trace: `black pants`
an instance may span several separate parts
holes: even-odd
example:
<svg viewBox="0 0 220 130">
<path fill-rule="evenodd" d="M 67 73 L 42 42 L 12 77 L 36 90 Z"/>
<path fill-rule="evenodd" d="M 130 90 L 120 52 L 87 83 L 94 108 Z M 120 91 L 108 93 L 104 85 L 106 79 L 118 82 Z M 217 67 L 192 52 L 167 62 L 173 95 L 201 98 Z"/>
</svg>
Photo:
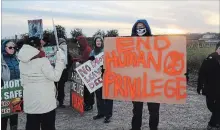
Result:
<svg viewBox="0 0 220 130">
<path fill-rule="evenodd" d="M 65 86 L 65 81 L 61 80 L 59 82 L 55 82 L 56 87 L 58 92 L 57 99 L 59 101 L 59 105 L 63 105 L 65 94 L 64 88 Z"/>
<path fill-rule="evenodd" d="M 157 129 L 159 122 L 159 112 L 160 104 L 158 103 L 147 103 L 150 117 L 149 118 L 149 124 L 150 130 L 157 130 Z M 142 125 L 142 114 L 143 106 L 143 102 L 132 102 L 133 104 L 133 111 L 132 126 L 132 130 L 140 130 Z"/>
<path fill-rule="evenodd" d="M 97 103 L 98 115 L 104 115 L 106 117 L 112 117 L 113 104 L 113 100 L 103 99 L 102 96 L 102 88 L 99 89 L 95 91 Z"/>
<path fill-rule="evenodd" d="M 10 116 L 4 117 L 2 117 L 1 120 L 1 130 L 7 130 L 7 128 L 8 118 L 10 121 L 10 130 L 17 130 L 18 120 L 18 114 L 15 114 Z"/>
<path fill-rule="evenodd" d="M 27 114 L 26 130 L 40 130 L 41 127 L 41 130 L 55 130 L 55 119 L 56 113 L 54 109 L 53 111 L 47 112 L 49 113 L 39 114 Z"/>
<path fill-rule="evenodd" d="M 210 111 L 211 113 L 212 111 L 212 113 L 209 123 L 210 126 L 217 126 L 215 125 L 220 124 L 220 99 L 215 99 L 211 97 L 208 97 L 207 95 L 206 100 L 207 106 Z"/>
<path fill-rule="evenodd" d="M 90 93 L 86 86 L 84 84 L 84 102 L 86 106 L 93 106 L 94 104 L 94 93 Z"/>
</svg>

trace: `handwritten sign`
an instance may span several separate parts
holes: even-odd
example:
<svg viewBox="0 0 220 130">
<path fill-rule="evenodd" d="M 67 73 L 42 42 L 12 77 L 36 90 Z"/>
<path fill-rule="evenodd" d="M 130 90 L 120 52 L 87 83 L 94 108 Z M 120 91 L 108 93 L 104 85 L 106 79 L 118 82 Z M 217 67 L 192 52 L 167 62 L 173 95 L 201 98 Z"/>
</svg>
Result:
<svg viewBox="0 0 220 130">
<path fill-rule="evenodd" d="M 152 102 L 174 104 L 181 104 L 185 103 L 187 94 L 186 93 L 186 80 L 185 76 L 186 68 L 186 38 L 182 36 L 157 36 L 153 37 L 125 37 L 109 38 L 105 38 L 104 43 L 104 68 L 106 69 L 104 74 L 103 95 L 103 99 L 110 99 L 128 101 L 133 101 Z"/>
<path fill-rule="evenodd" d="M 43 37 L 43 28 L 42 19 L 38 19 L 34 20 L 28 20 L 28 25 L 29 33 L 29 37 L 34 37 L 32 36 L 39 37 L 41 40 Z"/>
<path fill-rule="evenodd" d="M 51 65 L 55 66 L 56 60 L 57 46 L 45 46 L 47 47 L 43 47 L 46 57 L 48 58 L 51 64 Z"/>
<path fill-rule="evenodd" d="M 103 52 L 101 53 L 95 57 L 95 60 L 91 61 L 90 60 L 86 62 L 75 69 L 88 89 L 90 93 L 91 93 L 102 87 L 103 83 L 102 77 L 101 76 L 102 74 L 100 66 L 104 65 L 103 64 L 103 55 L 104 54 Z"/>
<path fill-rule="evenodd" d="M 4 81 L 4 85 L 1 89 L 1 116 L 3 117 L 8 116 L 13 114 L 18 113 L 23 111 L 23 102 L 22 98 L 23 94 L 23 88 L 22 88 L 20 80 L 12 80 L 8 81 Z"/>
<path fill-rule="evenodd" d="M 73 78 L 71 90 L 71 107 L 77 111 L 82 115 L 83 115 L 84 111 L 84 85 L 80 77 L 76 71 L 74 71 L 73 74 Z"/>
</svg>

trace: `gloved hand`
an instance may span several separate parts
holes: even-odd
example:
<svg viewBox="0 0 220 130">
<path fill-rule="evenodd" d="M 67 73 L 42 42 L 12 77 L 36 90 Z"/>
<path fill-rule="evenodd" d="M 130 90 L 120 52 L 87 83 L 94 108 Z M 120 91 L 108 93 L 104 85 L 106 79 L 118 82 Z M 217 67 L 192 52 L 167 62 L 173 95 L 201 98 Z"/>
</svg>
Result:
<svg viewBox="0 0 220 130">
<path fill-rule="evenodd" d="M 65 60 L 65 55 L 64 51 L 63 51 L 59 48 L 56 55 L 56 60 L 59 61 L 64 62 Z"/>
<path fill-rule="evenodd" d="M 90 60 L 92 61 L 96 59 L 95 58 L 94 56 L 90 56 L 89 59 Z"/>
</svg>

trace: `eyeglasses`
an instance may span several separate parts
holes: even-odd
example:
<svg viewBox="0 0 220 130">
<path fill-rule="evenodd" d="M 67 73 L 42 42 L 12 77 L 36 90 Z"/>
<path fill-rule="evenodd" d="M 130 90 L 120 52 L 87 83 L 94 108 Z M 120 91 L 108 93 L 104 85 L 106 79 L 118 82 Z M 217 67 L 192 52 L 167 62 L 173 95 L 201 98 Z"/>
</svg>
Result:
<svg viewBox="0 0 220 130">
<path fill-rule="evenodd" d="M 14 47 L 7 47 L 10 49 L 17 49 Z"/>
</svg>

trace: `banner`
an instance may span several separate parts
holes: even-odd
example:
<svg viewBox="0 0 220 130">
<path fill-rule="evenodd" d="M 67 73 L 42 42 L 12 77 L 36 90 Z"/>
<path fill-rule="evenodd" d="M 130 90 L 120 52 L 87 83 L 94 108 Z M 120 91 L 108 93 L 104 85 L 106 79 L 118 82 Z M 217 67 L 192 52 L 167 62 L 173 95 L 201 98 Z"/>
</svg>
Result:
<svg viewBox="0 0 220 130">
<path fill-rule="evenodd" d="M 48 58 L 51 64 L 51 65 L 55 67 L 56 61 L 57 47 L 58 46 L 45 46 L 47 47 L 43 47 L 43 49 L 47 58 Z"/>
<path fill-rule="evenodd" d="M 51 64 L 51 65 L 55 67 L 56 59 L 57 50 L 57 46 L 46 46 L 44 47 L 43 48 L 43 49 L 47 58 L 48 58 Z M 67 45 L 65 46 L 64 44 L 62 47 L 62 51 L 63 50 L 66 57 L 65 61 L 67 64 L 67 53 L 68 49 L 67 51 Z"/>
<path fill-rule="evenodd" d="M 186 90 L 186 78 L 184 74 L 186 73 L 186 38 L 183 36 L 155 36 L 153 37 L 129 37 L 105 38 L 104 43 L 104 65 L 105 71 L 103 79 L 103 99 L 110 99 L 128 101 L 155 102 L 159 103 L 178 104 L 185 104 L 187 95 Z"/>
<path fill-rule="evenodd" d="M 90 60 L 86 62 L 78 67 L 76 69 L 77 72 L 88 89 L 90 93 L 92 93 L 98 89 L 102 87 L 103 83 L 102 85 L 103 81 L 101 76 L 102 74 L 100 65 L 101 67 L 103 64 L 103 55 L 104 53 L 103 52 L 101 53 L 100 54 L 96 56 L 94 61 L 90 61 Z"/>
<path fill-rule="evenodd" d="M 43 28 L 42 19 L 38 19 L 34 20 L 28 20 L 28 25 L 29 33 L 29 37 L 34 37 L 32 36 L 39 37 L 41 40 L 43 37 Z"/>
<path fill-rule="evenodd" d="M 84 114 L 84 85 L 80 77 L 76 71 L 73 71 L 73 78 L 71 90 L 71 95 L 70 93 L 71 97 L 71 101 L 70 103 L 72 108 L 77 111 L 82 115 Z"/>
<path fill-rule="evenodd" d="M 13 114 L 18 113 L 23 111 L 23 87 L 21 85 L 21 81 L 19 80 L 12 80 L 8 81 L 4 81 L 4 85 L 1 89 L 1 116 L 3 117 L 8 116 Z"/>
</svg>

